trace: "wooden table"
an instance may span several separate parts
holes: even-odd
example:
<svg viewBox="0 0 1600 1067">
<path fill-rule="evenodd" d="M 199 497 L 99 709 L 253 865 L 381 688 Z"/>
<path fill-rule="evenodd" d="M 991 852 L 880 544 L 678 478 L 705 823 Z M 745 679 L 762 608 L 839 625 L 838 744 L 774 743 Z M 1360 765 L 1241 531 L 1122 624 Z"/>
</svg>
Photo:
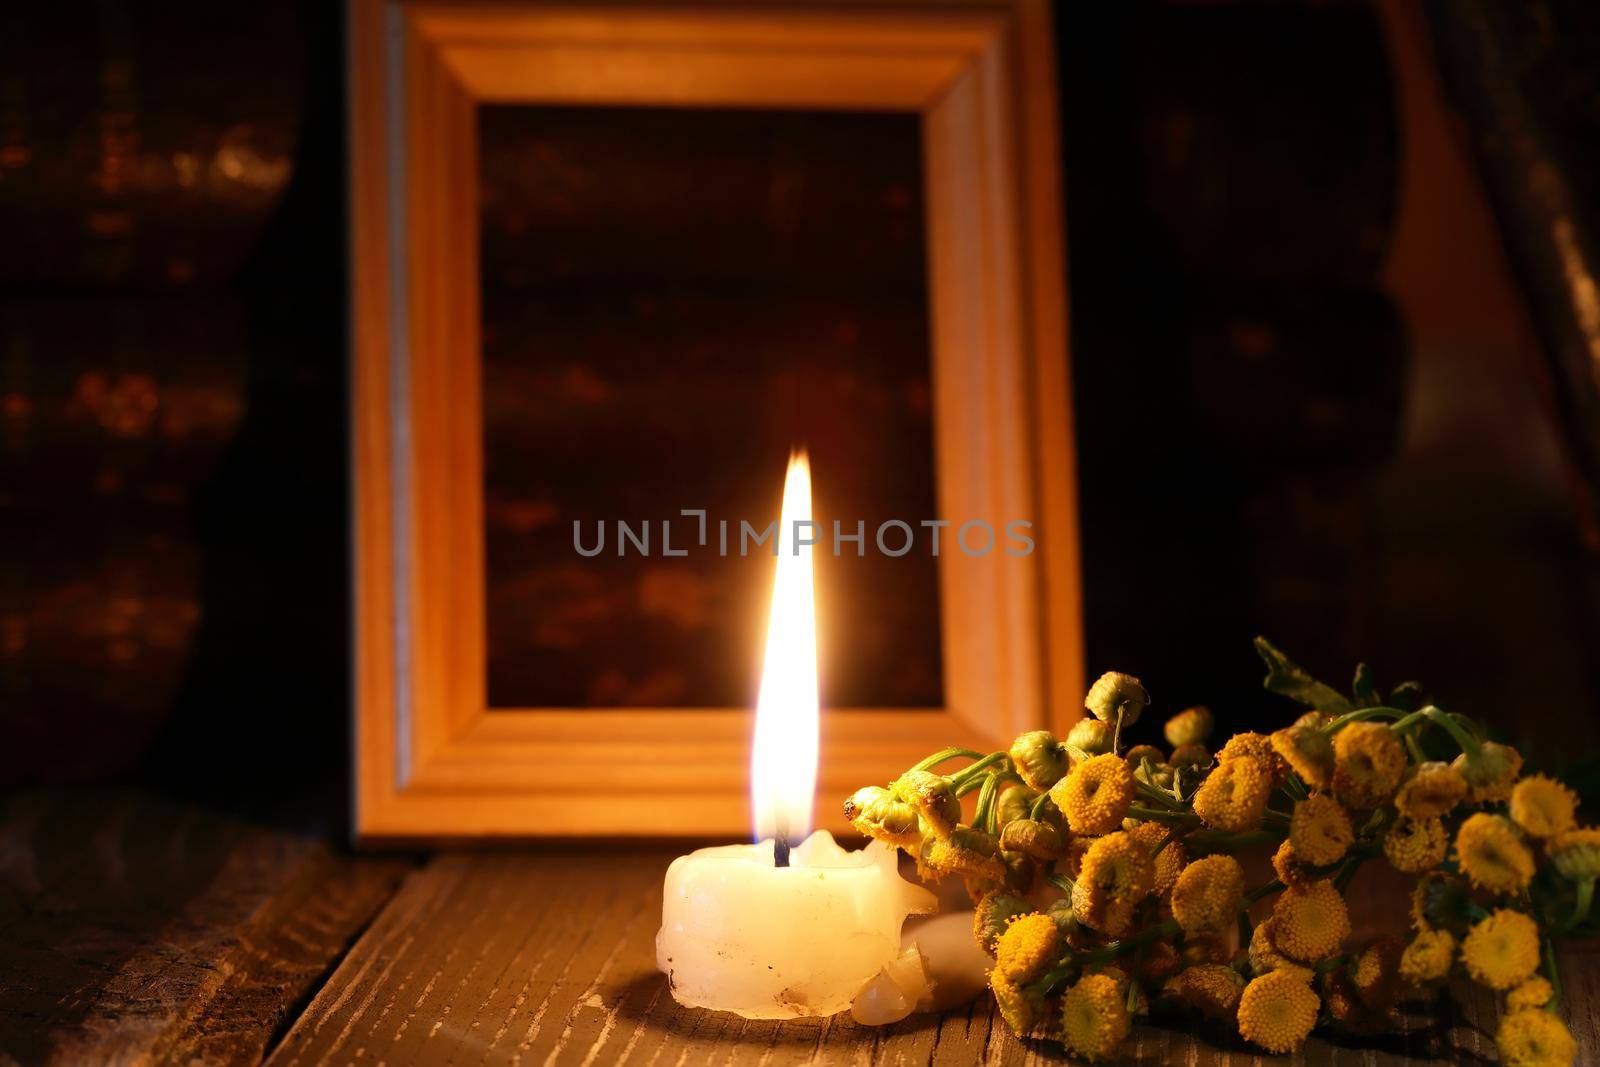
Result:
<svg viewBox="0 0 1600 1067">
<path fill-rule="evenodd" d="M 418 1064 L 1015 1064 L 1068 1062 L 1056 1043 L 1014 1038 L 984 1000 L 963 1012 L 868 1029 L 840 1019 L 765 1023 L 678 1008 L 652 964 L 661 877 L 672 849 L 628 847 L 442 853 L 428 858 L 344 856 L 316 839 L 140 794 L 88 793 L 13 796 L 0 813 L 0 1063 L 121 1063 Z M 1409 1033 L 1357 1049 L 1314 1039 L 1293 1057 L 1275 1061 L 1219 1034 L 1140 1026 L 1129 1046 L 1128 1062 L 1144 1065 L 1494 1063 L 1493 1039 L 1474 1021 L 1493 1019 L 1493 997 L 1467 987 Z M 1565 953 L 1571 1023 L 1588 1062 L 1600 1053 L 1594 1006 L 1600 1003 L 1600 949 L 1587 945 Z M 1399 898 L 1381 878 L 1353 896 L 1359 925 L 1390 924 Z"/>
</svg>

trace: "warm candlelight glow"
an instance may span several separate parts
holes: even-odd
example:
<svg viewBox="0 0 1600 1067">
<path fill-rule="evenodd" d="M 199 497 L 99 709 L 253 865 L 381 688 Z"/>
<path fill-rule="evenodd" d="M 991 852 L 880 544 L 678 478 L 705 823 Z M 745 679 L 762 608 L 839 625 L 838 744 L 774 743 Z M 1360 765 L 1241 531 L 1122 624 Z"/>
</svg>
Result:
<svg viewBox="0 0 1600 1067">
<path fill-rule="evenodd" d="M 791 456 L 785 480 L 778 533 L 778 554 L 751 758 L 751 794 L 757 840 L 782 836 L 797 843 L 810 832 L 817 772 L 819 718 L 812 546 L 797 542 L 814 540 L 815 530 L 803 524 L 797 539 L 796 523 L 812 520 L 810 469 L 804 451 Z"/>
</svg>

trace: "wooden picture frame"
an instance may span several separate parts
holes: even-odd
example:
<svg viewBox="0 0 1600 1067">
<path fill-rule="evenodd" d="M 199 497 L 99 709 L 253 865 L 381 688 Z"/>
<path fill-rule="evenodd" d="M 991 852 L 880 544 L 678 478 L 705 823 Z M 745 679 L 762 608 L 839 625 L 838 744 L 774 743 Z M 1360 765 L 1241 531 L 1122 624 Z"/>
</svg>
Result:
<svg viewBox="0 0 1600 1067">
<path fill-rule="evenodd" d="M 1037 547 L 1031 556 L 941 561 L 946 708 L 824 710 L 817 824 L 841 829 L 840 800 L 859 785 L 883 779 L 944 743 L 1002 748 L 1020 730 L 1046 725 L 1065 730 L 1080 714 L 1084 687 L 1054 71 L 1047 1 L 902 3 L 860 8 L 793 3 L 724 6 L 498 5 L 352 0 L 350 14 L 355 648 L 355 833 L 361 841 L 575 835 L 746 836 L 750 709 L 486 709 L 475 108 L 482 102 L 893 110 L 922 117 L 937 482 L 945 514 L 1031 517 Z"/>
</svg>

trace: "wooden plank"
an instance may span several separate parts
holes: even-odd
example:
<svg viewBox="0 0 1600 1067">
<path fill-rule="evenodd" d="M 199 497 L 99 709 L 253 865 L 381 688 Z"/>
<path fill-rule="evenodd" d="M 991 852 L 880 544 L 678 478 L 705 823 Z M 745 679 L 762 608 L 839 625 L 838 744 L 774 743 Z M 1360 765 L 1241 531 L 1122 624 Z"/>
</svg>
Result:
<svg viewBox="0 0 1600 1067">
<path fill-rule="evenodd" d="M 32 1064 L 219 1063 L 255 1062 L 388 897 L 411 864 L 407 861 L 341 858 L 315 837 L 249 825 L 241 820 L 129 791 L 78 790 L 19 794 L 0 800 L 0 1060 Z"/>
<path fill-rule="evenodd" d="M 845 1017 L 774 1022 L 679 1008 L 654 969 L 653 938 L 659 922 L 661 881 L 672 850 L 636 848 L 580 850 L 569 847 L 534 852 L 445 854 L 412 875 L 292 1028 L 269 1061 L 275 1067 L 335 1063 L 628 1065 L 860 1063 L 864 1064 L 1011 1065 L 1063 1062 L 1060 1045 L 1040 1039 L 1017 1040 L 994 1013 L 986 997 L 962 1012 L 912 1018 L 887 1028 L 860 1027 Z M 1493 1041 L 1472 1020 L 1492 1018 L 1493 997 L 1469 991 L 1467 1010 L 1445 1010 L 1433 1030 L 1353 1048 L 1313 1039 L 1291 1062 L 1310 1065 L 1389 1065 L 1426 1062 L 1494 1062 Z M 1214 1065 L 1257 1062 L 1257 1055 L 1240 1041 L 1210 1030 L 1197 1034 L 1166 1026 L 1140 1026 L 1129 1045 L 1129 1061 L 1147 1065 Z M 1593 953 L 1569 953 L 1569 979 L 1585 1049 L 1597 1047 L 1590 1009 L 1600 969 Z M 1404 913 L 1392 888 L 1380 877 L 1358 896 L 1358 926 Z"/>
</svg>

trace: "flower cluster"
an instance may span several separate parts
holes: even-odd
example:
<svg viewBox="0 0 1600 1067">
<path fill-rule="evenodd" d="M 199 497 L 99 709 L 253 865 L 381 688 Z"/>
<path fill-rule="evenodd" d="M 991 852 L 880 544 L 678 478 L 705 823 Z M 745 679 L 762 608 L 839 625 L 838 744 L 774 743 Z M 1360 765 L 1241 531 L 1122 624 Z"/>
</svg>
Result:
<svg viewBox="0 0 1600 1067">
<path fill-rule="evenodd" d="M 1139 679 L 1113 671 L 1098 679 L 1085 697 L 1086 716 L 1062 740 L 1046 730 L 1022 734 L 1005 753 L 949 749 L 935 753 L 885 787 L 866 787 L 847 800 L 845 812 L 860 832 L 904 848 L 927 880 L 959 876 L 975 905 L 975 938 L 995 960 L 989 983 L 1005 1021 L 1018 1033 L 1048 1032 L 1090 1062 L 1116 1057 L 1134 1018 L 1147 1013 L 1182 1013 L 1226 1027 L 1269 1053 L 1291 1052 L 1318 1026 L 1364 1037 L 1393 1027 L 1402 1001 L 1435 995 L 1454 976 L 1493 990 L 1503 1006 L 1496 1039 L 1503 1063 L 1538 1067 L 1571 1065 L 1577 1049 L 1558 1012 L 1560 981 L 1553 940 L 1586 931 L 1600 860 L 1600 830 L 1577 826 L 1578 796 L 1553 778 L 1525 774 L 1517 751 L 1487 739 L 1477 723 L 1424 702 L 1414 682 L 1380 695 L 1365 667 L 1358 669 L 1352 697 L 1315 680 L 1260 638 L 1269 689 L 1297 700 L 1303 713 L 1275 733 L 1237 733 L 1212 754 L 1213 715 L 1203 706 L 1180 711 L 1164 724 L 1165 748 L 1122 741 L 1151 703 Z M 1375 859 L 1415 878 L 1409 930 L 1354 944 L 1345 891 L 1361 864 Z M 1271 848 L 1274 878 L 1252 889 L 1235 853 Z M 937 769 L 959 759 L 966 764 L 950 774 Z"/>
</svg>

